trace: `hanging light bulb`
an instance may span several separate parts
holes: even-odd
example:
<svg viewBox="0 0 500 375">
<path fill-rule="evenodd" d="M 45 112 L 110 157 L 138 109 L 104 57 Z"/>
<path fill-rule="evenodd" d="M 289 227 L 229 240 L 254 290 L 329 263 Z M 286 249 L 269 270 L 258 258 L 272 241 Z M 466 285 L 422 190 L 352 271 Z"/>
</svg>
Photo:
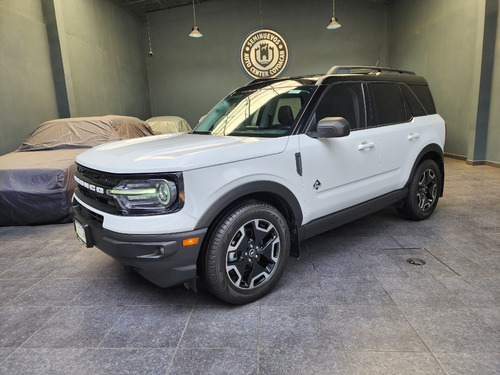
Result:
<svg viewBox="0 0 500 375">
<path fill-rule="evenodd" d="M 195 7 L 194 0 L 192 0 L 193 11 L 193 15 L 194 25 L 189 35 L 190 37 L 199 38 L 203 36 L 199 30 L 198 26 L 196 24 L 196 20 Z"/>
<path fill-rule="evenodd" d="M 333 12 L 332 17 L 329 24 L 327 25 L 327 29 L 336 29 L 342 27 L 335 16 L 335 0 L 333 0 Z"/>
<path fill-rule="evenodd" d="M 148 37 L 149 51 L 149 55 L 152 56 L 153 56 L 153 53 L 151 41 L 150 29 L 149 25 L 148 16 L 146 12 L 146 17 L 147 29 Z"/>
</svg>

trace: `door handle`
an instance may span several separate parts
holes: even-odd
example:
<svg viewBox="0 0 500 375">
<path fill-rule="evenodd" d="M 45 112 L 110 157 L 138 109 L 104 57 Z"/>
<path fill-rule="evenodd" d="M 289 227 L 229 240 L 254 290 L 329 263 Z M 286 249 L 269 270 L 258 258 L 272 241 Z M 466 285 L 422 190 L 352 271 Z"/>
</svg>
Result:
<svg viewBox="0 0 500 375">
<path fill-rule="evenodd" d="M 358 150 L 367 150 L 374 147 L 375 146 L 375 142 L 362 142 L 362 143 L 358 145 Z"/>
<path fill-rule="evenodd" d="M 410 133 L 408 136 L 408 140 L 411 140 L 416 139 L 420 137 L 420 134 L 418 133 Z"/>
</svg>

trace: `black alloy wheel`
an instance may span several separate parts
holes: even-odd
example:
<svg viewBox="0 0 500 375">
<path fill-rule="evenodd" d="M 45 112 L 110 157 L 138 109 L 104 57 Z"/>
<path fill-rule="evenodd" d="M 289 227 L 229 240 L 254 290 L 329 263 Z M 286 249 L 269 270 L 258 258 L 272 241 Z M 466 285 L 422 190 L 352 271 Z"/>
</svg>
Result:
<svg viewBox="0 0 500 375">
<path fill-rule="evenodd" d="M 208 289 L 216 296 L 227 302 L 235 304 L 243 304 L 256 300 L 269 292 L 275 285 L 281 276 L 286 266 L 290 251 L 290 237 L 287 223 L 280 211 L 265 202 L 249 201 L 235 208 L 228 213 L 215 225 L 206 249 L 203 268 L 203 276 Z"/>
<path fill-rule="evenodd" d="M 441 189 L 442 179 L 441 172 L 437 164 L 434 160 L 428 159 L 420 163 L 417 167 L 410 181 L 408 188 L 408 193 L 403 206 L 399 211 L 405 217 L 412 220 L 422 220 L 427 218 L 432 214 L 435 209 L 439 199 Z"/>
</svg>

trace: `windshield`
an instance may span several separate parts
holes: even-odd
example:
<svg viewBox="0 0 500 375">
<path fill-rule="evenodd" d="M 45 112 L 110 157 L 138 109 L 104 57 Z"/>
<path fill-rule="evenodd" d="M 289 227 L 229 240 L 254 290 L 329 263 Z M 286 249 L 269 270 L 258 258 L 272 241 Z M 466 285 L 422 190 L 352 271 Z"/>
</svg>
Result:
<svg viewBox="0 0 500 375">
<path fill-rule="evenodd" d="M 288 80 L 274 83 L 258 89 L 244 88 L 233 93 L 220 102 L 198 125 L 192 133 L 198 134 L 267 137 L 276 137 L 290 134 L 317 86 L 304 86 L 296 81 Z"/>
</svg>

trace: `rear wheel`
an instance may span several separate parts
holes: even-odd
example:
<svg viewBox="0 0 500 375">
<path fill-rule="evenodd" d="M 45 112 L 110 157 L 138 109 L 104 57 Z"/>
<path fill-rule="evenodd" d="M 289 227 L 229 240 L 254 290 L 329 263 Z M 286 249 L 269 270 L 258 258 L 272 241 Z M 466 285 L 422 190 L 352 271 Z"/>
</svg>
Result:
<svg viewBox="0 0 500 375">
<path fill-rule="evenodd" d="M 220 220 L 212 232 L 206 249 L 203 267 L 203 278 L 208 289 L 216 296 L 227 302 L 235 304 L 244 304 L 255 300 L 265 295 L 275 286 L 285 269 L 290 250 L 290 237 L 287 223 L 280 211 L 265 202 L 249 201 L 233 209 Z"/>
<path fill-rule="evenodd" d="M 417 167 L 410 181 L 408 189 L 408 193 L 403 206 L 399 211 L 406 218 L 414 220 L 423 220 L 430 216 L 433 212 L 438 202 L 441 189 L 442 178 L 440 169 L 434 160 L 427 159 L 420 163 Z"/>
</svg>

